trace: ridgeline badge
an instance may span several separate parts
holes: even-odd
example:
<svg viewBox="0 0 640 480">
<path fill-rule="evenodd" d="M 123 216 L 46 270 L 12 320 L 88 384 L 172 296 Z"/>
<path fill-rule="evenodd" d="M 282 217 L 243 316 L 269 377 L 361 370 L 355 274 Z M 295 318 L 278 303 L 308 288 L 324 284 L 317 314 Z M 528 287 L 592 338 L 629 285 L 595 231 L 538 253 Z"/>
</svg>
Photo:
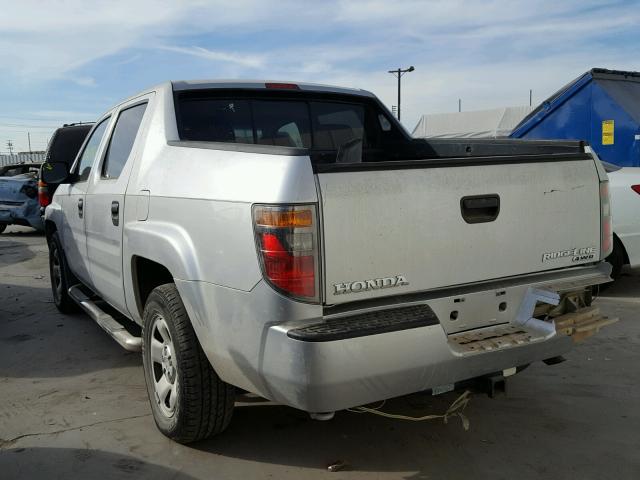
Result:
<svg viewBox="0 0 640 480">
<path fill-rule="evenodd" d="M 566 250 L 544 253 L 543 252 L 542 258 L 542 262 L 550 260 L 554 260 L 567 257 L 574 257 L 570 260 L 573 262 L 578 262 L 591 260 L 595 260 L 596 248 L 594 247 L 586 247 L 582 248 L 575 248 Z"/>
</svg>

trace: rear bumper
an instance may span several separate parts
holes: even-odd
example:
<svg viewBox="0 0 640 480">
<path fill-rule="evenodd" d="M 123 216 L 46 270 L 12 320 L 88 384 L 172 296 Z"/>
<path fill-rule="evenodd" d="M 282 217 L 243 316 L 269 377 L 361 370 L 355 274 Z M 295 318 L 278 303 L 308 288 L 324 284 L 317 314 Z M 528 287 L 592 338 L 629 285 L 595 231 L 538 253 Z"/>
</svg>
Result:
<svg viewBox="0 0 640 480">
<path fill-rule="evenodd" d="M 574 291 L 578 288 L 607 281 L 610 269 L 608 263 L 507 280 L 460 288 L 452 291 L 435 292 L 411 299 L 409 305 L 427 305 L 440 319 L 440 324 L 426 323 L 421 326 L 403 324 L 395 331 L 384 324 L 384 333 L 367 332 L 359 336 L 351 333 L 333 339 L 328 335 L 304 339 L 305 327 L 323 324 L 337 318 L 346 319 L 364 311 L 389 309 L 389 305 L 367 306 L 356 311 L 343 311 L 327 316 L 322 307 L 294 302 L 276 293 L 260 281 L 251 292 L 241 292 L 203 282 L 177 282 L 201 343 L 214 368 L 225 381 L 279 402 L 310 412 L 333 411 L 454 383 L 567 353 L 573 343 L 570 337 L 555 332 L 552 324 L 526 318 L 527 302 L 535 307 L 536 292 L 547 293 L 551 299 L 555 292 Z M 474 334 L 517 326 L 534 340 L 497 349 L 469 351 L 457 344 L 461 333 L 456 325 L 442 320 L 455 298 L 459 298 L 462 291 L 471 312 L 482 312 L 496 301 L 496 292 L 500 292 L 500 300 L 507 298 L 515 304 L 495 325 L 476 327 L 472 317 L 465 320 Z M 399 304 L 392 308 L 404 308 L 408 304 Z"/>
<path fill-rule="evenodd" d="M 18 205 L 11 205 L 0 203 L 0 224 L 29 226 L 38 230 L 43 230 L 44 226 L 41 215 L 39 203 L 36 198 L 32 200 L 28 200 Z"/>
<path fill-rule="evenodd" d="M 571 348 L 573 342 L 566 336 L 558 336 L 542 342 L 464 357 L 455 354 L 448 345 L 447 336 L 439 325 L 331 342 L 302 342 L 289 338 L 284 330 L 276 328 L 269 336 L 263 373 L 273 399 L 310 412 L 334 411 L 432 388 L 456 383 L 461 381 L 564 354 Z M 290 359 L 299 359 L 295 364 Z"/>
</svg>

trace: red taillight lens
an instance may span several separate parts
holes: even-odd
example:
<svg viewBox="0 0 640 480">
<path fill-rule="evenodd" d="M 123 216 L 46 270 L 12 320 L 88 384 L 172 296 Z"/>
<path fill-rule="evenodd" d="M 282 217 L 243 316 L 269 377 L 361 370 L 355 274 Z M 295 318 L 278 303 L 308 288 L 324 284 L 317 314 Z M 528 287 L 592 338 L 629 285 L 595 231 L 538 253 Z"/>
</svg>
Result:
<svg viewBox="0 0 640 480">
<path fill-rule="evenodd" d="M 278 89 L 295 90 L 299 90 L 299 86 L 297 84 L 287 83 L 269 82 L 265 83 L 266 88 L 271 89 Z"/>
<path fill-rule="evenodd" d="M 261 235 L 262 247 L 261 251 L 263 256 L 264 267 L 266 275 L 271 282 L 278 287 L 294 295 L 304 297 L 315 297 L 315 268 L 314 255 L 295 256 L 284 248 L 281 242 L 276 235 L 267 233 Z"/>
<path fill-rule="evenodd" d="M 43 181 L 39 179 L 38 186 L 38 198 L 39 204 L 42 208 L 48 206 L 51 202 L 48 192 L 48 188 L 47 184 Z"/>
<path fill-rule="evenodd" d="M 291 296 L 310 301 L 319 301 L 319 288 L 317 234 L 315 207 L 311 206 L 275 206 L 255 205 L 253 213 L 254 223 L 258 253 L 264 276 L 267 281 L 277 289 Z"/>
<path fill-rule="evenodd" d="M 640 194 L 640 184 L 636 185 L 632 185 L 631 187 L 633 191 L 639 194 Z"/>
</svg>

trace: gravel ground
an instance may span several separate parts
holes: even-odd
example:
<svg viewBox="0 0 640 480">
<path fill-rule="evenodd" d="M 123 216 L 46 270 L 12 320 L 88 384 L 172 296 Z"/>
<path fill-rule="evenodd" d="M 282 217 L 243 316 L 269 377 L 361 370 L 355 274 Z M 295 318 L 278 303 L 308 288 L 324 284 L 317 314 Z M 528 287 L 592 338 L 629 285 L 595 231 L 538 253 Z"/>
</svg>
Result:
<svg viewBox="0 0 640 480">
<path fill-rule="evenodd" d="M 630 270 L 597 301 L 604 312 L 621 320 L 572 350 L 564 363 L 553 366 L 536 364 L 509 380 L 508 395 L 493 400 L 474 394 L 466 411 L 472 428 L 466 432 L 459 421 L 418 423 L 396 421 L 367 415 L 340 411 L 331 422 L 314 422 L 304 413 L 249 396 L 239 398 L 230 429 L 220 437 L 188 447 L 171 442 L 156 430 L 149 408 L 139 354 L 126 353 L 85 315 L 61 316 L 54 307 L 50 291 L 45 238 L 25 228 L 12 227 L 0 236 L 0 479 L 144 478 L 153 479 L 345 478 L 462 479 L 640 479 L 640 270 Z M 386 402 L 385 411 L 417 415 L 443 412 L 458 394 L 452 393 L 436 397 L 420 393 Z M 339 472 L 328 472 L 327 465 L 341 461 L 347 466 Z"/>
</svg>

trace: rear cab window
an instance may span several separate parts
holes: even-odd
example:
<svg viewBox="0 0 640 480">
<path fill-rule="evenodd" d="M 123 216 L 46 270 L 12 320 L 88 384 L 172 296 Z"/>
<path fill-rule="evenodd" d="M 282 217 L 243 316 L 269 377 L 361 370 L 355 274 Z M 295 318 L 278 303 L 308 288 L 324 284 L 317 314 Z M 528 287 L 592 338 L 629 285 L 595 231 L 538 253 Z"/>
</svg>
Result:
<svg viewBox="0 0 640 480">
<path fill-rule="evenodd" d="M 384 110 L 375 102 L 368 98 L 359 96 L 301 91 L 291 92 L 260 90 L 213 90 L 178 91 L 175 95 L 176 114 L 179 134 L 182 141 L 198 141 L 285 147 L 308 150 L 313 163 L 358 162 L 382 161 L 387 159 L 393 143 L 405 139 L 389 120 Z"/>
</svg>

